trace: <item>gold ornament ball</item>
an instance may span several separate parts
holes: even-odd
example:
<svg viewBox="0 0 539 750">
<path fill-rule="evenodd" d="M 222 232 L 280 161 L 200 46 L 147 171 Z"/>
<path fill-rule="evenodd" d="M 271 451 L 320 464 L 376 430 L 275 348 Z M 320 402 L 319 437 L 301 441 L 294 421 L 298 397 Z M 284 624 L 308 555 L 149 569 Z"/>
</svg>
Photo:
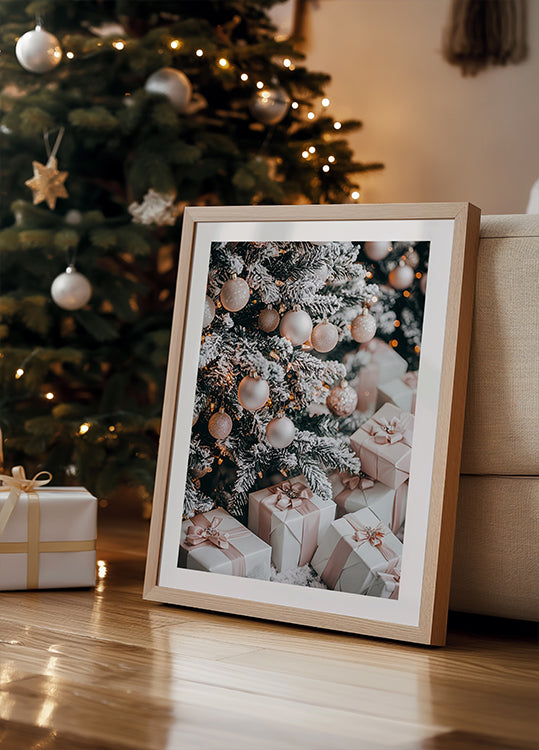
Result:
<svg viewBox="0 0 539 750">
<path fill-rule="evenodd" d="M 174 68 L 164 67 L 151 74 L 144 85 L 145 90 L 149 93 L 162 95 L 166 97 L 177 112 L 182 113 L 186 111 L 190 102 L 192 93 L 191 83 L 185 74 Z"/>
<path fill-rule="evenodd" d="M 283 415 L 273 418 L 268 424 L 266 428 L 266 437 L 271 446 L 277 449 L 283 449 L 289 446 L 294 439 L 296 430 L 295 426 L 291 419 Z"/>
<path fill-rule="evenodd" d="M 208 429 L 210 433 L 215 439 L 222 440 L 226 438 L 230 433 L 232 429 L 232 418 L 222 409 L 212 415 L 208 423 Z"/>
<path fill-rule="evenodd" d="M 382 241 L 365 241 L 363 248 L 365 253 L 370 260 L 377 261 L 384 259 L 388 255 L 392 248 L 390 242 Z"/>
<path fill-rule="evenodd" d="M 266 86 L 253 94 L 249 103 L 249 108 L 252 115 L 260 122 L 267 125 L 273 125 L 282 121 L 289 110 L 291 100 L 285 91 L 279 87 L 272 87 Z"/>
<path fill-rule="evenodd" d="M 304 343 L 310 338 L 313 329 L 311 317 L 304 310 L 290 310 L 285 314 L 281 320 L 279 329 L 282 337 L 289 339 L 295 347 Z"/>
<path fill-rule="evenodd" d="M 269 386 L 266 380 L 257 376 L 245 376 L 240 382 L 238 389 L 238 399 L 241 405 L 247 410 L 252 412 L 257 411 L 263 407 L 269 398 Z"/>
<path fill-rule="evenodd" d="M 414 280 L 415 276 L 414 270 L 410 266 L 403 262 L 390 271 L 388 278 L 389 282 L 394 289 L 399 290 L 404 290 L 411 286 Z"/>
<path fill-rule="evenodd" d="M 250 288 L 247 282 L 242 278 L 236 277 L 225 282 L 221 290 L 220 297 L 221 303 L 226 310 L 232 312 L 236 312 L 244 308 L 248 303 L 250 296 Z"/>
<path fill-rule="evenodd" d="M 214 318 L 216 309 L 215 304 L 212 299 L 208 296 L 206 296 L 205 299 L 203 317 L 203 328 L 205 328 L 211 324 Z"/>
<path fill-rule="evenodd" d="M 58 39 L 52 34 L 46 31 L 41 26 L 36 25 L 35 29 L 27 32 L 20 37 L 17 42 L 15 52 L 18 61 L 23 68 L 27 71 L 40 74 L 48 72 L 55 68 L 60 62 L 62 58 L 62 50 Z"/>
<path fill-rule="evenodd" d="M 357 405 L 358 395 L 355 389 L 348 385 L 347 381 L 342 381 L 339 385 L 334 387 L 330 392 L 326 400 L 326 405 L 332 414 L 338 417 L 346 417 L 353 413 Z"/>
<path fill-rule="evenodd" d="M 325 320 L 315 326 L 311 335 L 311 344 L 316 351 L 323 353 L 331 351 L 337 344 L 339 336 L 339 329 L 333 324 Z"/>
<path fill-rule="evenodd" d="M 258 319 L 258 327 L 263 331 L 268 333 L 276 329 L 279 324 L 280 318 L 279 313 L 274 309 L 270 306 L 269 306 L 260 312 Z"/>
<path fill-rule="evenodd" d="M 351 335 L 354 340 L 359 343 L 365 343 L 371 340 L 375 336 L 376 330 L 376 318 L 368 312 L 363 312 L 355 317 L 351 324 Z"/>
</svg>

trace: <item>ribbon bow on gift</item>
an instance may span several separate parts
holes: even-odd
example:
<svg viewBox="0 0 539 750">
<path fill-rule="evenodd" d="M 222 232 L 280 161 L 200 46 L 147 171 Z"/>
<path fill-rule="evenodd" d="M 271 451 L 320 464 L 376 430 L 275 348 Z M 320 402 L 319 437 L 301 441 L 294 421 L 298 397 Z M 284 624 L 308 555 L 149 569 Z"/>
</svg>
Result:
<svg viewBox="0 0 539 750">
<path fill-rule="evenodd" d="M 400 378 L 409 388 L 413 389 L 417 389 L 418 379 L 418 373 L 415 371 L 408 371 Z"/>
<path fill-rule="evenodd" d="M 2 534 L 20 497 L 23 492 L 37 499 L 35 492 L 36 488 L 46 485 L 51 481 L 52 475 L 46 471 L 39 472 L 31 479 L 27 479 L 23 466 L 15 466 L 12 470 L 12 476 L 8 475 L 0 475 L 0 479 L 4 483 L 5 487 L 0 487 L 0 491 L 9 491 L 8 497 L 0 513 L 0 535 Z M 41 475 L 47 478 L 40 479 Z"/>
<path fill-rule="evenodd" d="M 378 420 L 371 426 L 370 430 L 375 442 L 379 444 L 383 444 L 388 443 L 392 444 L 402 441 L 405 435 L 405 426 L 399 417 L 394 417 L 389 420 L 382 418 Z"/>
<path fill-rule="evenodd" d="M 383 529 L 382 523 L 377 526 L 375 528 L 361 525 L 357 528 L 352 536 L 353 540 L 361 544 L 367 542 L 374 547 L 381 547 L 383 544 L 383 540 L 386 533 Z"/>
<path fill-rule="evenodd" d="M 346 489 L 352 491 L 358 488 L 363 491 L 363 490 L 371 488 L 374 486 L 374 480 L 362 471 L 358 476 L 351 476 L 350 474 L 346 474 L 341 477 L 341 482 Z"/>
<path fill-rule="evenodd" d="M 205 528 L 196 525 L 192 525 L 188 527 L 185 543 L 190 546 L 195 546 L 205 542 L 209 542 L 217 547 L 221 549 L 229 549 L 229 533 L 218 531 L 218 527 L 223 519 L 214 517 L 211 521 L 209 526 Z"/>
<path fill-rule="evenodd" d="M 390 595 L 389 599 L 394 599 L 398 598 L 401 576 L 400 559 L 396 559 L 388 563 L 387 568 L 383 571 L 378 571 L 377 573 L 379 577 L 386 585 L 389 584 L 389 587 L 393 586 L 393 590 Z"/>
<path fill-rule="evenodd" d="M 302 505 L 304 501 L 312 498 L 313 494 L 309 488 L 299 482 L 292 484 L 287 480 L 278 485 L 270 488 L 270 492 L 277 495 L 276 506 L 278 510 L 295 509 Z"/>
</svg>

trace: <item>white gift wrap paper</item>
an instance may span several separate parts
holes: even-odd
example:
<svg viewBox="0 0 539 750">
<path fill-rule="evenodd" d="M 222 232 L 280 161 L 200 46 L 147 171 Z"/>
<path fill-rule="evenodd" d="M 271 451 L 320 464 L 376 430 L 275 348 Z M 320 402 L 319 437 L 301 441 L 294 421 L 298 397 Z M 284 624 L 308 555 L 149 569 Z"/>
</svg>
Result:
<svg viewBox="0 0 539 750">
<path fill-rule="evenodd" d="M 404 411 L 414 414 L 415 412 L 417 388 L 412 387 L 401 378 L 395 378 L 379 386 L 378 391 L 378 399 L 377 404 L 379 408 L 385 403 L 391 403 L 398 407 Z M 416 373 L 410 373 L 411 376 Z"/>
<path fill-rule="evenodd" d="M 64 552 L 39 552 L 39 588 L 58 588 L 87 587 L 95 585 L 96 552 L 95 547 L 97 520 L 97 500 L 83 487 L 47 487 L 35 489 L 39 499 L 40 520 L 39 527 L 39 543 L 66 542 L 94 542 L 94 549 L 82 551 Z M 0 539 L 0 590 L 21 590 L 27 588 L 27 552 L 2 553 L 2 544 L 26 543 L 28 539 L 28 496 L 22 492 Z M 7 499 L 7 493 L 1 492 L 0 497 L 0 508 Z"/>
<path fill-rule="evenodd" d="M 408 366 L 407 361 L 402 357 L 388 344 L 380 339 L 376 338 L 371 341 L 360 346 L 361 351 L 368 351 L 371 355 L 370 364 L 375 364 L 378 368 L 378 385 L 383 384 L 389 381 L 400 377 L 406 373 Z"/>
<path fill-rule="evenodd" d="M 221 508 L 215 508 L 200 515 L 211 521 L 216 518 L 220 520 L 218 528 L 221 533 L 234 532 L 242 528 L 246 533 L 242 536 L 234 537 L 230 542 L 243 556 L 245 561 L 246 577 L 269 581 L 270 571 L 271 548 L 226 511 Z M 222 550 L 212 544 L 205 544 L 192 547 L 188 551 L 180 546 L 179 567 L 229 575 L 233 575 L 233 562 L 224 554 Z M 192 523 L 192 519 L 183 521 L 182 526 L 180 544 L 183 545 L 189 527 Z"/>
<path fill-rule="evenodd" d="M 351 516 L 356 522 L 366 527 L 375 528 L 381 525 L 384 536 L 383 540 L 395 553 L 395 557 L 402 558 L 402 544 L 386 525 L 382 524 L 374 513 L 368 508 L 364 508 L 354 513 L 344 516 L 332 522 L 322 539 L 310 565 L 322 576 L 330 558 L 340 540 L 344 537 L 352 537 L 354 530 L 346 519 Z M 362 544 L 352 544 L 353 548 L 350 552 L 336 583 L 333 590 L 361 594 L 365 593 L 374 579 L 374 573 L 379 566 L 387 565 L 387 560 L 378 549 L 367 542 Z"/>
<path fill-rule="evenodd" d="M 272 511 L 271 518 L 270 543 L 272 552 L 271 557 L 272 562 L 279 573 L 297 567 L 300 559 L 302 540 L 304 516 L 294 509 L 279 510 L 276 508 Z M 322 537 L 335 517 L 336 511 L 336 504 L 331 501 L 325 501 L 313 493 L 309 501 L 319 509 L 319 516 L 317 541 L 319 545 Z M 259 511 L 261 502 L 269 496 L 269 488 L 265 488 L 249 494 L 248 526 L 254 533 L 258 533 L 259 527 Z M 308 487 L 306 480 L 302 475 L 289 480 L 292 485 L 298 482 Z"/>
<path fill-rule="evenodd" d="M 373 480 L 373 486 L 362 490 L 358 487 L 350 491 L 343 500 L 339 500 L 339 495 L 346 490 L 342 480 L 342 473 L 335 471 L 329 477 L 333 490 L 333 496 L 337 506 L 337 518 L 349 513 L 353 513 L 365 507 L 370 508 L 380 520 L 384 523 L 395 533 L 402 523 L 405 516 L 408 484 L 404 483 L 396 490 L 385 485 L 381 482 Z M 396 508 L 397 492 L 399 496 Z"/>
<path fill-rule="evenodd" d="M 400 577 L 401 571 L 400 562 L 393 562 L 382 566 L 377 570 L 373 571 L 373 579 L 365 595 L 376 597 L 398 599 L 400 584 Z"/>
</svg>

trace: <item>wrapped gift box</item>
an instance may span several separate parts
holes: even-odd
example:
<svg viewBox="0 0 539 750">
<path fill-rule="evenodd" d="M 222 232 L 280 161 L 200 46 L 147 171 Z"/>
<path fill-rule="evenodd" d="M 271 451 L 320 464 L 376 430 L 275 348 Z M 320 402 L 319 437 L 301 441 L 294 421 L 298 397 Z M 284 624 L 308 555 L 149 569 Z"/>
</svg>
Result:
<svg viewBox="0 0 539 750">
<path fill-rule="evenodd" d="M 354 513 L 345 515 L 334 521 L 324 535 L 312 560 L 311 564 L 329 588 L 339 591 L 361 594 L 365 593 L 373 581 L 375 571 L 395 558 L 401 559 L 402 553 L 402 544 L 389 529 L 369 508 L 364 508 Z"/>
<path fill-rule="evenodd" d="M 311 491 L 304 477 L 300 476 L 249 494 L 248 524 L 250 529 L 271 546 L 272 550 L 271 558 L 274 566 L 280 572 L 309 563 L 321 538 L 335 517 L 336 509 L 335 503 L 322 500 Z"/>
<path fill-rule="evenodd" d="M 401 572 L 401 566 L 399 558 L 391 561 L 384 566 L 381 566 L 379 570 L 374 571 L 373 580 L 366 593 L 369 596 L 393 599 L 398 599 L 399 595 Z"/>
<path fill-rule="evenodd" d="M 269 580 L 270 568 L 271 548 L 263 541 L 222 508 L 216 508 L 186 520 L 182 524 L 180 543 L 179 566 L 191 569 L 265 580 Z"/>
<path fill-rule="evenodd" d="M 374 365 L 378 367 L 377 380 L 379 385 L 394 379 L 399 378 L 405 374 L 408 368 L 407 361 L 396 352 L 390 345 L 378 338 L 374 338 L 369 342 L 361 345 L 360 350 L 368 352 L 371 356 L 370 365 Z"/>
<path fill-rule="evenodd" d="M 95 585 L 97 500 L 84 487 L 36 487 L 34 491 L 20 493 L 3 531 L 0 535 L 0 590 L 8 590 L 87 587 Z M 8 488 L 2 488 L 0 495 L 0 512 L 9 501 Z"/>
<path fill-rule="evenodd" d="M 378 387 L 380 372 L 379 366 L 375 363 L 368 363 L 360 369 L 357 378 L 354 379 L 353 384 L 358 394 L 357 411 L 371 414 L 375 411 L 377 403 Z"/>
<path fill-rule="evenodd" d="M 411 371 L 406 373 L 401 378 L 397 378 L 381 385 L 378 389 L 378 406 L 388 403 L 393 404 L 405 411 L 415 415 L 418 371 Z"/>
<path fill-rule="evenodd" d="M 386 485 L 395 489 L 407 480 L 409 476 L 414 417 L 408 413 L 391 404 L 385 404 L 351 436 L 350 443 L 351 447 L 361 459 L 362 470 L 370 476 Z"/>
<path fill-rule="evenodd" d="M 396 489 L 389 487 L 378 481 L 372 479 L 366 475 L 353 476 L 346 472 L 335 471 L 328 477 L 333 489 L 335 502 L 337 506 L 337 518 L 365 507 L 369 507 L 381 521 L 387 525 L 395 534 L 404 522 L 408 490 L 408 482 L 403 483 Z"/>
</svg>

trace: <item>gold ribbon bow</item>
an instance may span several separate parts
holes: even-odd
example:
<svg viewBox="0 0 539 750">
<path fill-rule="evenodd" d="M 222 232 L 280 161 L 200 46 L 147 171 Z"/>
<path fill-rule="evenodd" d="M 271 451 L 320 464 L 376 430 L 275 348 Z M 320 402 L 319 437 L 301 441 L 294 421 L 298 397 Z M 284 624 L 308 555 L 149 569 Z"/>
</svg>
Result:
<svg viewBox="0 0 539 750">
<path fill-rule="evenodd" d="M 0 491 L 9 491 L 8 497 L 0 513 L 0 535 L 2 534 L 11 516 L 22 493 L 25 492 L 28 496 L 31 502 L 38 502 L 38 497 L 35 489 L 49 483 L 52 479 L 50 472 L 44 471 L 38 473 L 31 479 L 27 479 L 23 466 L 15 466 L 12 470 L 12 476 L 8 475 L 0 475 L 0 480 L 4 483 L 5 487 L 0 487 Z M 46 477 L 45 479 L 39 479 L 42 475 Z"/>
</svg>

